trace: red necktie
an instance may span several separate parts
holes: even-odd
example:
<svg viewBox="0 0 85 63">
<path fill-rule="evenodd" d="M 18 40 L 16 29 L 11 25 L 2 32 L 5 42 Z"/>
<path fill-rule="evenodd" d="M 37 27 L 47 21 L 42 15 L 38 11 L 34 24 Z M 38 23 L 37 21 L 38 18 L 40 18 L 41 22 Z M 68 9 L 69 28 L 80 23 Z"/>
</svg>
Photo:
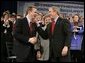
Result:
<svg viewBox="0 0 85 63">
<path fill-rule="evenodd" d="M 55 21 L 52 21 L 51 26 L 51 33 L 53 33 L 55 25 Z"/>
<path fill-rule="evenodd" d="M 29 25 L 30 28 L 31 33 L 32 31 L 32 22 L 30 22 L 30 27 Z"/>
</svg>

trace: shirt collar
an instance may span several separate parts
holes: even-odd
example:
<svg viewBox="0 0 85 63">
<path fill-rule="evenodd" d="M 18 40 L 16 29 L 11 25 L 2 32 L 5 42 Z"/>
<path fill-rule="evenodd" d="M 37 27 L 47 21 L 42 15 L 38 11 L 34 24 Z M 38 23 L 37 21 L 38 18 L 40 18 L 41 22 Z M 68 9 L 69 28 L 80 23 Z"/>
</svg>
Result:
<svg viewBox="0 0 85 63">
<path fill-rule="evenodd" d="M 55 18 L 54 21 L 56 22 L 58 20 L 59 16 Z"/>
<path fill-rule="evenodd" d="M 29 14 L 26 16 L 28 23 L 30 23 L 31 22 Z"/>
</svg>

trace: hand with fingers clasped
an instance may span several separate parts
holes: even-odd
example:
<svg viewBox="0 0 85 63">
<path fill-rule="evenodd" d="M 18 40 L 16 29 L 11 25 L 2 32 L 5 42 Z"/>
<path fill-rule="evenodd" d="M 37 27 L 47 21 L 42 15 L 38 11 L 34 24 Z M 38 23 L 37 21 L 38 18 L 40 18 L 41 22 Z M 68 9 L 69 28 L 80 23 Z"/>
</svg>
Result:
<svg viewBox="0 0 85 63">
<path fill-rule="evenodd" d="M 33 38 L 29 38 L 28 42 L 30 42 L 32 44 L 36 44 L 37 42 L 37 38 L 35 37 L 31 37 Z"/>
</svg>

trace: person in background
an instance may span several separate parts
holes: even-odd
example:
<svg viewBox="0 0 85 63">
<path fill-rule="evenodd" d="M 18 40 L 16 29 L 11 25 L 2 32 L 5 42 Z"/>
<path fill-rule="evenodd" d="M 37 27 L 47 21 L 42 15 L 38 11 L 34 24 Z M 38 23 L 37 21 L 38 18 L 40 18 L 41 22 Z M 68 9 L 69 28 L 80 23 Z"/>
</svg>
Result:
<svg viewBox="0 0 85 63">
<path fill-rule="evenodd" d="M 73 21 L 72 16 L 74 15 L 70 14 L 69 15 L 68 14 L 70 23 L 74 22 Z"/>
<path fill-rule="evenodd" d="M 42 55 L 41 48 L 40 49 L 41 45 L 41 42 L 38 32 L 37 33 L 38 42 L 36 43 L 34 49 L 35 47 L 36 53 L 36 61 L 39 61 Z M 41 25 L 42 21 L 42 17 L 44 17 L 38 12 L 37 12 L 34 19 L 34 22 L 39 23 L 42 27 L 42 23 Z"/>
<path fill-rule="evenodd" d="M 13 25 L 13 31 L 15 28 L 15 24 L 17 20 L 15 12 L 13 15 L 13 12 L 10 16 L 9 20 L 12 21 Z"/>
<path fill-rule="evenodd" d="M 16 21 L 16 14 L 13 14 L 13 12 L 10 16 L 9 20 L 13 22 L 13 25 Z"/>
<path fill-rule="evenodd" d="M 82 57 L 81 61 L 83 62 L 84 60 L 84 32 L 83 34 L 83 38 L 81 47 Z M 82 17 L 81 23 L 82 21 L 83 28 L 84 30 L 84 17 Z"/>
<path fill-rule="evenodd" d="M 83 37 L 84 28 L 83 27 L 83 23 L 80 27 L 79 22 L 79 17 L 76 13 L 73 17 L 73 23 L 71 23 L 71 33 L 72 31 L 71 40 L 71 48 L 70 46 L 71 53 L 71 57 L 73 62 L 80 62 L 81 60 L 82 55 L 81 54 L 81 49 Z"/>
<path fill-rule="evenodd" d="M 5 20 L 4 19 L 2 15 L 1 17 L 1 21 Z"/>
<path fill-rule="evenodd" d="M 13 37 L 12 33 L 13 29 L 12 31 L 13 25 L 13 24 L 9 19 L 10 15 L 8 11 L 5 11 L 3 14 L 3 20 L 1 22 L 1 61 L 3 62 L 7 62 L 7 57 L 8 55 L 6 46 L 6 42 L 13 42 Z"/>
<path fill-rule="evenodd" d="M 40 54 L 39 50 L 37 56 L 41 55 L 42 56 L 38 57 L 38 60 L 41 61 L 48 61 L 49 59 L 49 40 L 47 39 L 48 40 L 44 40 L 39 34 L 39 36 L 41 42 L 41 46 L 43 47 L 43 52 L 44 53 Z M 45 30 L 47 26 L 51 21 L 51 19 L 49 15 L 47 15 L 43 16 L 44 27 L 43 25 L 42 29 Z"/>
<path fill-rule="evenodd" d="M 83 26 L 84 28 L 84 18 L 85 17 L 81 16 L 79 18 L 79 26 Z"/>
<path fill-rule="evenodd" d="M 70 21 L 70 17 L 68 16 L 66 16 L 66 18 L 69 22 Z"/>
<path fill-rule="evenodd" d="M 62 13 L 60 13 L 60 17 L 63 18 L 64 18 L 64 14 Z"/>
<path fill-rule="evenodd" d="M 16 17 L 18 19 L 22 19 L 24 17 L 18 14 Z"/>
</svg>

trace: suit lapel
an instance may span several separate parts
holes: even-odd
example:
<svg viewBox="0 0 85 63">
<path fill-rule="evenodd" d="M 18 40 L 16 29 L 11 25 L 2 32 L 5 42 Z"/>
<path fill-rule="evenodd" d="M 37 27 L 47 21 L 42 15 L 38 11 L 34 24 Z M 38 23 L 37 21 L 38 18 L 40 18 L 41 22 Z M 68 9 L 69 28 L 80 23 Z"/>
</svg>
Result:
<svg viewBox="0 0 85 63">
<path fill-rule="evenodd" d="M 29 26 L 27 19 L 28 18 L 24 18 L 24 23 L 28 32 L 29 32 L 30 29 Z"/>
</svg>

